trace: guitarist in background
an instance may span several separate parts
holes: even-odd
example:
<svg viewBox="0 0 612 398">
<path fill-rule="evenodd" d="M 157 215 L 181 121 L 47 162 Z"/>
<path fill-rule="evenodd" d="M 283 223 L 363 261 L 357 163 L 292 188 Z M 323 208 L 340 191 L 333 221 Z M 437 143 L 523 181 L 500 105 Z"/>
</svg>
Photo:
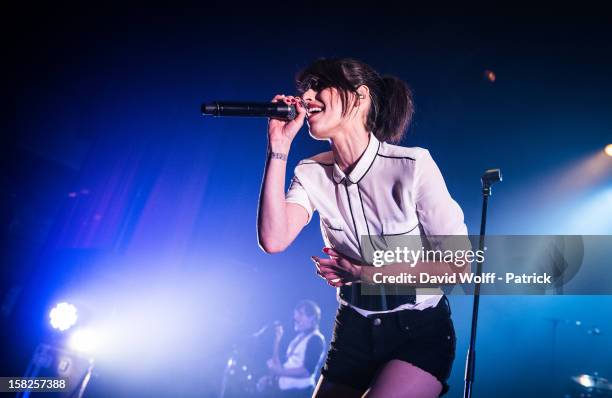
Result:
<svg viewBox="0 0 612 398">
<path fill-rule="evenodd" d="M 277 324 L 272 358 L 266 361 L 271 375 L 263 377 L 260 383 L 273 384 L 279 398 L 308 398 L 312 395 L 316 380 L 316 375 L 323 358 L 325 341 L 319 330 L 321 311 L 319 307 L 314 301 L 304 300 L 298 303 L 294 310 L 294 329 L 297 334 L 289 344 L 286 353 L 286 360 L 282 364 L 279 355 L 279 346 L 283 333 L 282 326 Z"/>
</svg>

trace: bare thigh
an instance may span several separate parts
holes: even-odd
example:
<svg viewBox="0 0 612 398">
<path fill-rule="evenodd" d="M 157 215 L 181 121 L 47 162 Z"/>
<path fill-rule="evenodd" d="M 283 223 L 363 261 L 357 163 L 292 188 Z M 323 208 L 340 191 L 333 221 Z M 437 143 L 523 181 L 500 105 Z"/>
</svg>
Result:
<svg viewBox="0 0 612 398">
<path fill-rule="evenodd" d="M 407 362 L 399 360 L 391 360 L 382 368 L 371 387 L 364 396 L 368 398 L 433 398 L 438 397 L 443 387 L 441 383 L 431 374 Z"/>
<path fill-rule="evenodd" d="M 362 397 L 364 392 L 343 384 L 336 383 L 329 380 L 325 380 L 324 376 L 320 376 L 317 385 L 313 394 L 313 398 L 358 398 Z"/>
</svg>

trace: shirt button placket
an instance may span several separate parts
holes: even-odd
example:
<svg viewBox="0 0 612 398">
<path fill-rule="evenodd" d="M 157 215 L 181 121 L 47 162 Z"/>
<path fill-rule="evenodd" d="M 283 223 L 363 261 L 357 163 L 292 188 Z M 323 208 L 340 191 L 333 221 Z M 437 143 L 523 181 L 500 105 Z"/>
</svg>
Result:
<svg viewBox="0 0 612 398">
<path fill-rule="evenodd" d="M 361 245 L 361 237 L 367 234 L 367 229 L 365 225 L 365 216 L 359 196 L 358 185 L 349 181 L 345 181 L 350 208 L 351 213 L 353 220 L 355 231 L 356 236 L 355 237 L 362 256 L 364 255 L 362 246 Z"/>
</svg>

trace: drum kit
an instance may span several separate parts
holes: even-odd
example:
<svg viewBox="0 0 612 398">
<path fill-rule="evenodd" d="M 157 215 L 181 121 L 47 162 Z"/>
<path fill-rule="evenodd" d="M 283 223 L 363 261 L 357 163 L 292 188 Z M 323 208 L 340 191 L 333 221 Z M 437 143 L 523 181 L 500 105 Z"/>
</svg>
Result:
<svg viewBox="0 0 612 398">
<path fill-rule="evenodd" d="M 597 371 L 590 374 L 585 373 L 569 377 L 567 388 L 567 392 L 562 396 L 565 398 L 603 398 L 608 397 L 612 398 L 612 383 L 607 379 L 599 375 Z M 594 327 L 584 330 L 582 321 L 570 321 L 565 319 L 551 318 L 545 319 L 553 324 L 553 333 L 551 341 L 553 345 L 552 349 L 553 361 L 554 363 L 556 335 L 558 325 L 563 324 L 575 326 L 590 336 L 600 336 L 602 333 L 598 327 Z M 553 370 L 553 378 L 555 372 Z"/>
</svg>

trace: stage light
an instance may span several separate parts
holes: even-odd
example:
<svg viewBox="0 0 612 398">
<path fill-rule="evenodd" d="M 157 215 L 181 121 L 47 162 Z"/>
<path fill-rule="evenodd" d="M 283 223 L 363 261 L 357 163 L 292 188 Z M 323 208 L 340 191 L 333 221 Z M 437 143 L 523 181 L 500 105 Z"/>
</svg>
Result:
<svg viewBox="0 0 612 398">
<path fill-rule="evenodd" d="M 495 73 L 491 70 L 485 70 L 484 73 L 485 78 L 490 82 L 493 83 L 496 81 L 496 77 Z"/>
<path fill-rule="evenodd" d="M 74 325 L 78 319 L 77 310 L 75 306 L 66 302 L 62 302 L 57 304 L 49 313 L 50 323 L 52 327 L 61 331 L 65 331 Z"/>
<path fill-rule="evenodd" d="M 93 330 L 87 329 L 76 329 L 71 336 L 68 343 L 69 348 L 76 351 L 89 354 L 93 352 L 97 346 L 99 341 L 98 336 Z"/>
<path fill-rule="evenodd" d="M 583 387 L 589 388 L 594 386 L 593 380 L 591 379 L 593 378 L 588 375 L 584 374 L 579 376 L 578 381 Z"/>
<path fill-rule="evenodd" d="M 604 151 L 608 156 L 612 157 L 612 144 L 609 144 L 605 147 Z"/>
</svg>

